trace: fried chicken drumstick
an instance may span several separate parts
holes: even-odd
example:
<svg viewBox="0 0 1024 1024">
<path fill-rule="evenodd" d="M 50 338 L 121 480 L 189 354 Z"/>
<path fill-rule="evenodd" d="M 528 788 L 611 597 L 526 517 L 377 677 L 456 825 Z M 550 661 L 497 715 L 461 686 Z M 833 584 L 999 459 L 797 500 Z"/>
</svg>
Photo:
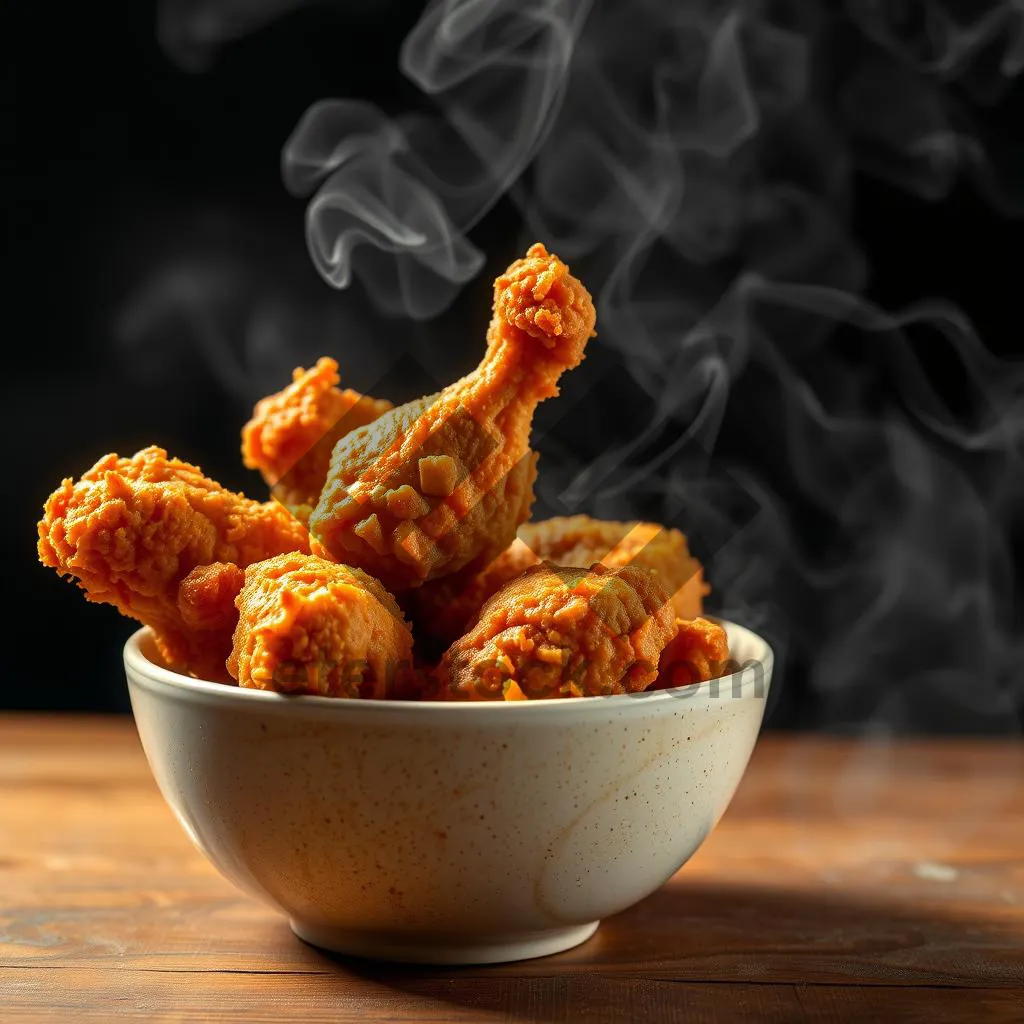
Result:
<svg viewBox="0 0 1024 1024">
<path fill-rule="evenodd" d="M 342 436 L 377 419 L 393 407 L 390 402 L 365 396 L 354 390 L 339 388 L 338 363 L 325 356 L 311 369 L 296 368 L 292 383 L 281 391 L 260 400 L 255 406 L 252 418 L 242 429 L 242 454 L 245 467 L 259 470 L 275 497 L 303 522 L 307 521 L 324 485 L 333 448 Z"/>
<path fill-rule="evenodd" d="M 240 585 L 238 576 L 217 574 L 216 586 L 191 571 L 218 561 L 242 567 L 283 551 L 308 549 L 308 536 L 301 524 L 276 502 L 260 503 L 225 489 L 194 466 L 170 457 L 154 445 L 127 459 L 107 454 L 76 482 L 67 478 L 47 501 L 38 528 L 38 555 L 43 564 L 77 580 L 90 601 L 110 604 L 153 629 L 160 653 L 171 668 L 214 679 L 226 679 L 224 664 L 234 623 L 203 614 L 214 606 L 222 617 L 232 601 L 231 586 Z"/>
<path fill-rule="evenodd" d="M 707 586 L 681 532 L 645 522 L 603 522 L 581 515 L 528 524 L 538 457 L 530 448 L 530 430 L 537 403 L 558 394 L 559 377 L 579 364 L 596 325 L 592 297 L 561 260 L 538 242 L 495 280 L 486 352 L 476 370 L 437 393 L 399 407 L 340 387 L 337 362 L 325 356 L 309 369 L 297 368 L 290 385 L 258 402 L 242 433 L 242 460 L 264 476 L 278 502 L 259 503 L 225 489 L 196 468 L 152 446 L 127 459 L 108 454 L 78 480 L 66 479 L 47 501 L 37 530 L 41 562 L 76 580 L 91 601 L 111 604 L 151 628 L 168 667 L 197 676 L 282 692 L 346 697 L 508 700 L 624 693 L 712 678 L 729 665 L 725 631 L 699 616 Z M 416 648 L 403 609 L 413 617 L 423 645 Z"/>
<path fill-rule="evenodd" d="M 528 568 L 544 560 L 562 566 L 586 568 L 598 562 L 612 569 L 632 565 L 654 570 L 671 599 L 677 616 L 688 620 L 700 615 L 707 588 L 701 563 L 689 553 L 686 537 L 679 531 L 655 523 L 603 521 L 580 515 L 522 524 L 517 539 L 486 568 L 476 573 L 460 573 L 424 585 L 412 595 L 412 606 L 418 635 L 429 636 L 448 646 L 463 634 L 486 600 Z"/>
<path fill-rule="evenodd" d="M 676 631 L 671 602 L 651 571 L 632 566 L 614 570 L 596 564 L 590 571 L 544 564 L 529 568 L 486 601 L 474 626 L 447 650 L 438 669 L 438 698 L 460 700 L 490 700 L 601 695 L 641 691 L 657 678 L 659 659 Z"/>
<path fill-rule="evenodd" d="M 376 580 L 361 571 L 311 555 L 289 552 L 249 566 L 237 602 L 239 616 L 227 669 L 241 686 L 275 691 L 337 697 L 386 697 L 396 682 L 396 675 L 411 668 L 412 636 L 393 597 Z"/>
<path fill-rule="evenodd" d="M 533 413 L 538 402 L 556 394 L 559 376 L 582 361 L 586 341 L 594 334 L 595 310 L 589 294 L 564 263 L 538 243 L 495 281 L 493 315 L 488 333 L 488 348 L 479 368 L 439 393 L 391 410 L 376 421 L 341 438 L 333 451 L 327 482 L 309 522 L 315 550 L 336 561 L 360 566 L 397 593 L 471 565 L 481 569 L 509 545 L 531 507 L 536 458 L 528 446 Z"/>
</svg>

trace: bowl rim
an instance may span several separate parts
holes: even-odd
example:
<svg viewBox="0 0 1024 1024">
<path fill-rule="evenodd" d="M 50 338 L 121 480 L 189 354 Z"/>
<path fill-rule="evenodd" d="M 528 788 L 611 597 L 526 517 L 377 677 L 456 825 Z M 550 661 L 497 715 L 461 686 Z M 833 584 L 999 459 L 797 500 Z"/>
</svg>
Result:
<svg viewBox="0 0 1024 1024">
<path fill-rule="evenodd" d="M 739 639 L 761 656 L 746 660 L 738 671 L 711 681 L 637 693 L 528 701 L 491 701 L 459 702 L 370 699 L 283 694 L 272 691 L 245 688 L 183 675 L 154 662 L 144 649 L 153 643 L 150 627 L 139 628 L 127 640 L 123 648 L 124 663 L 130 689 L 137 684 L 159 695 L 195 703 L 228 706 L 237 710 L 294 711 L 305 709 L 318 715 L 385 714 L 435 717 L 452 714 L 480 717 L 515 714 L 551 716 L 562 713 L 621 712 L 628 708 L 683 707 L 706 704 L 710 701 L 760 699 L 767 698 L 774 664 L 774 651 L 764 638 L 737 623 L 716 619 L 729 632 L 731 644 Z"/>
</svg>

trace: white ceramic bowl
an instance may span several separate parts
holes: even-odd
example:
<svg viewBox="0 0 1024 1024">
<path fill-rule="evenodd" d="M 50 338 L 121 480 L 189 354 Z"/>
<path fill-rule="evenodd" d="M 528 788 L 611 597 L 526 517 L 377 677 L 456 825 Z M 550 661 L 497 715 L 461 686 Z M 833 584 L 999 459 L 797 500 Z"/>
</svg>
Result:
<svg viewBox="0 0 1024 1024">
<path fill-rule="evenodd" d="M 492 704 L 416 703 L 286 696 L 190 679 L 160 667 L 147 629 L 133 635 L 124 649 L 129 692 L 142 744 L 161 792 L 196 845 L 238 887 L 287 914 L 296 935 L 318 946 L 361 956 L 432 963 L 484 963 L 540 956 L 572 947 L 592 935 L 602 917 L 624 910 L 657 889 L 693 854 L 724 812 L 749 759 L 763 717 L 773 658 L 766 642 L 739 626 L 726 623 L 734 659 L 746 668 L 717 682 L 638 695 Z"/>
</svg>

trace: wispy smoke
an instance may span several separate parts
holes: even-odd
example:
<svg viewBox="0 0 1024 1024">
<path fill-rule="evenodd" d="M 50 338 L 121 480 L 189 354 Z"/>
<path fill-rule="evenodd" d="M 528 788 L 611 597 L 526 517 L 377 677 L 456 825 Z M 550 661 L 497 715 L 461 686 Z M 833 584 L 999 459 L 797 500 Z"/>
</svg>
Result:
<svg viewBox="0 0 1024 1024">
<path fill-rule="evenodd" d="M 568 0 L 446 0 L 429 4 L 401 49 L 401 70 L 432 99 L 434 113 L 390 117 L 362 100 L 329 100 L 312 106 L 283 148 L 284 178 L 293 193 L 307 196 L 308 247 L 324 279 L 343 289 L 356 278 L 380 310 L 423 320 L 440 314 L 485 261 L 467 234 L 503 196 L 519 209 L 524 229 L 495 262 L 537 236 L 570 261 L 598 299 L 599 337 L 589 358 L 540 417 L 540 515 L 584 511 L 604 517 L 644 516 L 681 526 L 708 562 L 716 609 L 764 630 L 807 675 L 810 697 L 792 715 L 838 727 L 1018 729 L 1024 696 L 1013 571 L 1024 449 L 1024 369 L 993 358 L 962 313 L 939 301 L 888 314 L 862 298 L 871 276 L 851 219 L 856 173 L 876 175 L 927 200 L 939 200 L 966 174 L 1002 211 L 1020 210 L 1020 164 L 1008 87 L 1024 67 L 1024 6 L 1021 2 L 738 0 L 590 4 Z M 226 16 L 234 5 L 211 1 L 188 8 Z"/>
<path fill-rule="evenodd" d="M 432 317 L 448 306 L 460 287 L 483 267 L 483 256 L 464 236 L 521 175 L 536 153 L 557 114 L 578 32 L 588 4 L 582 0 L 525 0 L 522 4 L 481 0 L 472 3 L 444 1 L 431 4 L 402 46 L 401 67 L 406 75 L 439 103 L 444 115 L 411 115 L 393 122 L 371 104 L 347 101 L 318 103 L 309 110 L 283 149 L 284 182 L 296 195 L 317 189 L 307 209 L 307 238 L 312 258 L 325 278 L 337 287 L 346 287 L 357 274 L 382 310 L 421 319 Z"/>
<path fill-rule="evenodd" d="M 157 34 L 162 48 L 183 67 L 191 71 L 202 71 L 208 69 L 221 47 L 259 28 L 300 5 L 296 0 L 162 0 L 158 7 Z"/>
<path fill-rule="evenodd" d="M 327 350 L 337 357 L 345 382 L 375 382 L 389 373 L 408 348 L 409 339 L 395 332 L 380 332 L 373 346 L 352 343 L 365 338 L 372 308 L 354 292 L 341 304 L 309 271 L 302 242 L 290 217 L 280 222 L 263 212 L 254 231 L 251 210 L 220 209 L 215 213 L 206 208 L 150 219 L 149 242 L 165 253 L 161 262 L 122 306 L 112 326 L 112 338 L 123 349 L 140 384 L 156 387 L 174 369 L 202 367 L 243 415 L 257 396 L 279 389 L 296 365 L 310 366 Z"/>
<path fill-rule="evenodd" d="M 476 275 L 483 263 L 482 255 L 467 240 L 427 181 L 427 170 L 409 149 L 405 131 L 370 104 L 341 101 L 314 105 L 304 118 L 285 146 L 283 169 L 285 183 L 298 196 L 316 190 L 307 210 L 307 239 L 311 256 L 323 276 L 336 287 L 348 287 L 355 272 L 362 278 L 370 294 L 382 309 L 395 314 L 405 313 L 417 319 L 430 318 L 448 306 L 461 285 Z"/>
<path fill-rule="evenodd" d="M 1020 188 L 1021 159 L 1008 133 L 1011 125 L 1019 122 L 1019 103 L 1011 110 L 1009 87 L 1024 67 L 1024 6 L 1017 0 L 935 0 L 912 3 L 884 3 L 879 0 L 848 0 L 849 17 L 864 35 L 839 95 L 841 114 L 853 139 L 856 157 L 873 172 L 932 200 L 945 196 L 961 171 L 967 173 L 998 208 L 1018 215 L 1024 206 Z"/>
</svg>

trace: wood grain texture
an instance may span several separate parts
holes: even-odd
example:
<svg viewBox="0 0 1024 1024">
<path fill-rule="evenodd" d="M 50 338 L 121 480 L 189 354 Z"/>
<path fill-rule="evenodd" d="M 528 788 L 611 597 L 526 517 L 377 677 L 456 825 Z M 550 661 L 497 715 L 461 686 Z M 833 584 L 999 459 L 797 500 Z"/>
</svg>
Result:
<svg viewBox="0 0 1024 1024">
<path fill-rule="evenodd" d="M 606 922 L 591 942 L 560 955 L 516 964 L 454 969 L 386 966 L 329 956 L 297 941 L 276 913 L 235 892 L 193 849 L 155 789 L 130 720 L 0 716 L 0 1020 L 65 1019 L 460 1021 L 676 1021 L 793 1020 L 1024 1021 L 1024 745 L 959 742 L 872 744 L 817 738 L 763 738 L 729 813 L 691 862 L 661 890 L 636 907 Z"/>
</svg>

